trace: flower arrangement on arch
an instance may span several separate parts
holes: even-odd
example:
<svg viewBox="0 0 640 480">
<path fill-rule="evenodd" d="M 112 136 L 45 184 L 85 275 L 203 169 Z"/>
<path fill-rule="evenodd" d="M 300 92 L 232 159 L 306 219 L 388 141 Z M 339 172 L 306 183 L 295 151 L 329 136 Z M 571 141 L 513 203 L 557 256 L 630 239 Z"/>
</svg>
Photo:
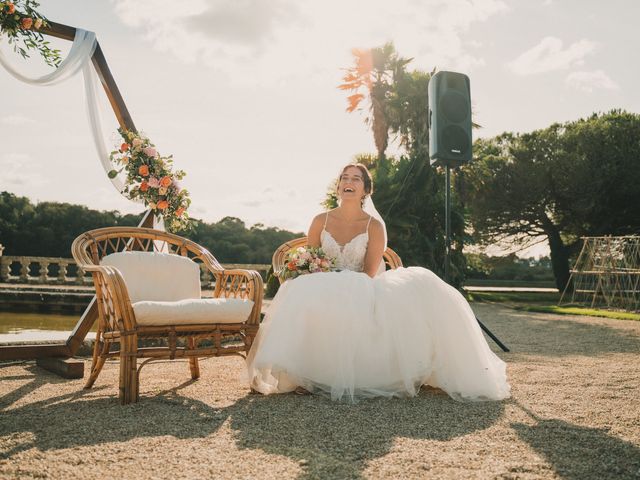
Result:
<svg viewBox="0 0 640 480">
<path fill-rule="evenodd" d="M 109 178 L 115 178 L 122 170 L 126 172 L 125 186 L 122 193 L 132 200 L 141 199 L 147 207 L 153 211 L 154 215 L 162 217 L 167 228 L 172 231 L 181 230 L 190 228 L 192 221 L 186 212 L 191 202 L 188 191 L 180 186 L 179 181 L 186 175 L 183 170 L 172 171 L 173 159 L 172 155 L 164 157 L 159 154 L 155 147 L 146 136 L 120 128 L 118 131 L 124 140 L 119 149 L 111 152 L 110 159 L 114 169 L 109 172 Z"/>
<path fill-rule="evenodd" d="M 329 272 L 334 270 L 336 265 L 335 259 L 327 255 L 321 247 L 312 247 L 306 246 L 295 248 L 289 251 L 285 259 L 285 263 L 282 269 L 275 273 L 283 281 L 295 278 L 301 275 L 322 272 Z"/>
<path fill-rule="evenodd" d="M 50 44 L 39 31 L 43 27 L 48 27 L 47 19 L 35 10 L 40 6 L 36 0 L 12 0 L 10 1 L 0 1 L 0 33 L 7 35 L 9 44 L 13 45 L 13 50 L 18 53 L 24 58 L 29 58 L 29 50 L 37 50 L 48 65 L 54 67 L 59 66 L 61 59 L 60 50 L 50 48 Z"/>
</svg>

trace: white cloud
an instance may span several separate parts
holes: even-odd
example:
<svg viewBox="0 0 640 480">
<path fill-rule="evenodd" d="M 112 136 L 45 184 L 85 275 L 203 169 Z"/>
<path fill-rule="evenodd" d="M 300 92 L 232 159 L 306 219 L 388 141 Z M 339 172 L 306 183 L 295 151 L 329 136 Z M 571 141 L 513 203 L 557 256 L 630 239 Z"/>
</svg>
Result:
<svg viewBox="0 0 640 480">
<path fill-rule="evenodd" d="M 25 116 L 18 114 L 13 114 L 0 118 L 0 123 L 6 125 L 21 126 L 35 123 L 35 120 Z"/>
<path fill-rule="evenodd" d="M 12 191 L 14 187 L 20 187 L 27 186 L 32 187 L 38 185 L 46 184 L 45 179 L 34 167 L 32 159 L 28 154 L 20 153 L 5 153 L 0 158 L 0 172 L 3 172 L 0 176 L 0 190 L 7 190 Z"/>
<path fill-rule="evenodd" d="M 537 45 L 523 53 L 507 65 L 515 73 L 519 75 L 527 75 L 543 73 L 551 71 L 567 69 L 576 66 L 582 65 L 586 56 L 594 52 L 597 46 L 596 42 L 585 39 L 575 42 L 563 49 L 563 41 L 555 37 L 545 37 Z"/>
<path fill-rule="evenodd" d="M 250 83 L 258 81 L 262 84 L 278 82 L 281 78 L 298 78 L 307 83 L 317 78 L 337 78 L 341 69 L 350 63 L 350 48 L 379 46 L 391 39 L 402 55 L 415 57 L 414 68 L 455 68 L 468 70 L 484 64 L 473 41 L 465 43 L 461 36 L 472 24 L 485 21 L 494 15 L 509 9 L 503 0 L 430 0 L 395 3 L 384 0 L 372 0 L 366 3 L 331 0 L 320 2 L 299 2 L 291 0 L 195 0 L 189 4 L 188 14 L 168 9 L 164 0 L 112 0 L 118 15 L 125 24 L 136 29 L 158 50 L 170 53 L 186 63 L 199 62 L 233 77 L 234 82 Z"/>
<path fill-rule="evenodd" d="M 603 70 L 596 70 L 594 71 L 579 71 L 570 73 L 565 79 L 565 83 L 569 86 L 582 91 L 590 93 L 597 89 L 615 90 L 619 89 L 618 84 L 611 79 Z"/>
</svg>

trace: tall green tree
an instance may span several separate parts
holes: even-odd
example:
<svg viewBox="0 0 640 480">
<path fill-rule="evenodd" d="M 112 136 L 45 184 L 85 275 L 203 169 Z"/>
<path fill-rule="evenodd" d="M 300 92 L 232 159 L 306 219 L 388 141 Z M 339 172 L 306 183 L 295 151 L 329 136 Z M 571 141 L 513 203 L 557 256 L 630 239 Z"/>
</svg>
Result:
<svg viewBox="0 0 640 480">
<path fill-rule="evenodd" d="M 640 115 L 615 110 L 605 114 L 595 114 L 586 119 L 554 125 L 544 129 L 521 135 L 506 133 L 493 138 L 477 140 L 474 145 L 474 154 L 477 160 L 464 168 L 467 187 L 466 201 L 475 233 L 484 243 L 508 240 L 526 245 L 544 238 L 550 246 L 552 267 L 558 288 L 564 289 L 570 277 L 569 267 L 571 257 L 579 249 L 581 236 L 636 234 L 640 231 L 640 216 L 637 209 L 640 202 Z"/>
</svg>

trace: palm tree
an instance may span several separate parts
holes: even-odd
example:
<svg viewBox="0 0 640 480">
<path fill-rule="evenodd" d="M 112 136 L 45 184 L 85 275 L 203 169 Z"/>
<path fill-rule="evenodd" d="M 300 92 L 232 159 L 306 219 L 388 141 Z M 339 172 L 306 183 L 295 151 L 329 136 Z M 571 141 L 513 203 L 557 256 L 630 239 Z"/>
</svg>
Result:
<svg viewBox="0 0 640 480">
<path fill-rule="evenodd" d="M 353 92 L 347 99 L 349 104 L 346 110 L 352 112 L 359 108 L 362 101 L 368 98 L 370 115 L 364 120 L 372 129 L 379 161 L 384 159 L 389 137 L 389 112 L 388 101 L 396 83 L 406 72 L 406 65 L 413 59 L 399 57 L 393 44 L 389 42 L 381 47 L 370 49 L 352 49 L 355 62 L 353 67 L 347 68 L 342 84 L 337 88 Z"/>
</svg>

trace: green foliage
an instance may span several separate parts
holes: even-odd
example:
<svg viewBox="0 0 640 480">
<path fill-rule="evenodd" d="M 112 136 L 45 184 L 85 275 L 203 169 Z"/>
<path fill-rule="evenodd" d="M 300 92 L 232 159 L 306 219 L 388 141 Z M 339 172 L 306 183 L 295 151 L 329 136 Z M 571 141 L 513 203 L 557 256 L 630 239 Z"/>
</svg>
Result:
<svg viewBox="0 0 640 480">
<path fill-rule="evenodd" d="M 53 202 L 42 202 L 36 205 L 32 204 L 27 197 L 19 197 L 7 192 L 0 192 L 0 241 L 5 247 L 4 255 L 70 257 L 70 248 L 73 241 L 80 233 L 94 228 L 118 225 L 137 225 L 141 219 L 141 215 L 122 215 L 116 211 L 102 211 L 91 210 L 84 206 Z"/>
<path fill-rule="evenodd" d="M 537 303 L 556 304 L 560 299 L 560 293 L 556 292 L 542 292 L 502 291 L 498 292 L 490 291 L 468 291 L 467 294 L 469 301 L 477 302 L 519 304 L 520 303 L 528 304 Z"/>
<path fill-rule="evenodd" d="M 70 245 L 79 234 L 95 228 L 120 225 L 127 226 L 139 225 L 142 215 L 123 215 L 116 211 L 102 211 L 92 210 L 84 206 L 53 202 L 42 202 L 36 205 L 32 204 L 29 199 L 6 192 L 0 192 L 0 241 L 5 247 L 4 255 L 70 257 Z M 223 263 L 249 263 L 266 264 L 271 262 L 271 256 L 277 247 L 288 240 L 303 235 L 257 224 L 248 229 L 239 218 L 226 217 L 219 222 L 213 223 L 198 222 L 192 231 L 178 233 L 206 247 Z"/>
<path fill-rule="evenodd" d="M 208 248 L 217 259 L 224 263 L 270 264 L 274 252 L 279 246 L 287 241 L 305 235 L 300 232 L 294 233 L 274 227 L 266 227 L 260 223 L 248 228 L 242 220 L 234 217 L 226 217 L 216 223 L 207 223 L 199 221 L 193 229 L 186 232 L 178 233 Z"/>
<path fill-rule="evenodd" d="M 553 280 L 553 275 L 551 269 L 550 257 L 543 257 L 539 259 L 531 258 L 518 258 L 515 253 L 504 256 L 489 256 L 484 254 L 468 253 L 465 254 L 466 262 L 466 277 L 476 279 L 508 280 L 525 281 L 536 281 Z"/>
<path fill-rule="evenodd" d="M 522 135 L 504 133 L 494 138 L 477 140 L 473 146 L 477 160 L 464 168 L 466 186 L 465 200 L 476 237 L 486 243 L 507 240 L 525 245 L 545 236 L 550 245 L 552 265 L 558 288 L 562 290 L 568 282 L 570 257 L 577 252 L 581 236 L 630 234 L 640 232 L 640 215 L 636 212 L 640 194 L 640 115 L 615 110 L 605 114 L 595 114 L 588 118 L 562 124 L 555 124 L 545 129 Z"/>
<path fill-rule="evenodd" d="M 34 0 L 14 0 L 0 3 L 0 33 L 6 35 L 9 44 L 13 45 L 14 51 L 26 59 L 30 57 L 29 51 L 36 50 L 50 67 L 57 67 L 61 62 L 60 50 L 50 48 L 50 42 L 46 41 L 43 36 L 38 30 L 49 25 L 47 19 L 36 11 L 40 4 Z"/>
<path fill-rule="evenodd" d="M 270 268 L 267 274 L 265 289 L 265 298 L 273 298 L 276 294 L 280 286 L 280 282 L 278 278 L 273 271 L 273 267 Z"/>
<path fill-rule="evenodd" d="M 387 226 L 389 246 L 398 252 L 405 265 L 423 266 L 442 276 L 444 271 L 445 251 L 445 219 L 444 212 L 445 190 L 444 172 L 430 167 L 426 158 L 422 154 L 413 156 L 403 156 L 398 159 L 385 159 L 376 163 L 372 170 L 374 181 L 374 201 Z M 453 285 L 459 286 L 463 282 L 465 261 L 462 251 L 463 240 L 465 240 L 463 211 L 457 196 L 453 193 L 452 198 L 451 227 L 451 257 L 450 280 Z"/>
<path fill-rule="evenodd" d="M 546 306 L 522 306 L 517 309 L 534 312 L 550 313 L 568 315 L 576 315 L 591 316 L 625 320 L 640 321 L 640 314 L 636 313 L 625 312 L 577 307 L 568 307 L 553 305 Z"/>
</svg>

